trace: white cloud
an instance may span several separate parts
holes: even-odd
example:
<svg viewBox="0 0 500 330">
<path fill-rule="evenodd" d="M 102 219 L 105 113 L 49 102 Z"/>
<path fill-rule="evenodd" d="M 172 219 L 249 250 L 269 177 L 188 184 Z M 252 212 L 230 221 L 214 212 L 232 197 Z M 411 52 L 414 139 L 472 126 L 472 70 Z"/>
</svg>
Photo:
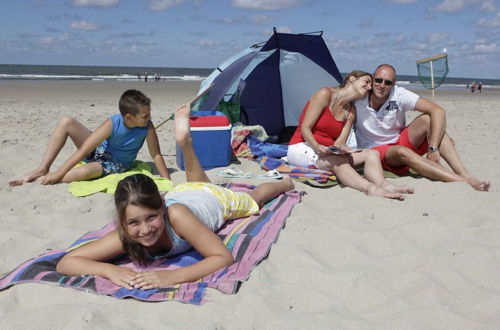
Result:
<svg viewBox="0 0 500 330">
<path fill-rule="evenodd" d="M 496 7 L 493 1 L 494 0 L 488 0 L 484 2 L 483 2 L 480 7 L 481 12 L 494 12 L 496 9 Z"/>
<path fill-rule="evenodd" d="M 81 21 L 79 21 L 71 23 L 70 26 L 71 29 L 79 30 L 90 31 L 96 30 L 100 27 L 94 23 L 83 20 Z"/>
<path fill-rule="evenodd" d="M 214 47 L 219 45 L 219 42 L 213 40 L 207 39 L 202 39 L 197 42 L 198 45 L 206 47 Z"/>
<path fill-rule="evenodd" d="M 241 23 L 241 20 L 237 18 L 223 17 L 225 18 L 219 18 L 211 20 L 215 23 L 223 24 L 227 24 L 232 25 Z"/>
<path fill-rule="evenodd" d="M 368 18 L 363 20 L 358 24 L 358 27 L 365 28 L 374 26 L 374 22 L 372 18 Z"/>
<path fill-rule="evenodd" d="M 489 53 L 495 52 L 498 48 L 495 43 L 491 43 L 489 44 L 479 44 L 474 47 L 474 50 L 478 52 Z"/>
<path fill-rule="evenodd" d="M 484 18 L 479 19 L 477 23 L 480 27 L 489 28 L 496 28 L 500 27 L 500 12 L 498 12 L 496 16 L 493 19 L 489 20 L 488 20 Z"/>
<path fill-rule="evenodd" d="M 444 0 L 441 4 L 437 5 L 434 9 L 437 11 L 446 12 L 455 12 L 461 10 L 466 4 L 466 0 Z"/>
<path fill-rule="evenodd" d="M 447 33 L 430 33 L 427 38 L 427 41 L 430 43 L 434 43 L 439 42 L 447 38 L 449 38 L 449 34 Z"/>
<path fill-rule="evenodd" d="M 178 6 L 186 2 L 186 0 L 150 0 L 147 6 L 150 10 L 155 11 L 161 11 Z"/>
<path fill-rule="evenodd" d="M 269 17 L 269 16 L 258 14 L 251 16 L 249 20 L 249 21 L 254 24 L 269 24 L 272 22 L 272 18 Z"/>
<path fill-rule="evenodd" d="M 497 10 L 493 0 L 443 0 L 440 4 L 432 8 L 433 10 L 441 12 L 449 12 L 447 13 L 457 12 L 461 10 L 468 5 L 479 5 L 479 10 L 483 12 L 491 12 Z"/>
<path fill-rule="evenodd" d="M 293 29 L 287 26 L 279 26 L 281 27 L 276 27 L 277 32 L 282 33 L 293 33 Z M 262 35 L 268 37 L 274 33 L 273 30 L 274 29 L 266 29 L 262 31 Z"/>
<path fill-rule="evenodd" d="M 294 7 L 302 2 L 302 0 L 232 0 L 231 4 L 234 7 L 245 9 L 254 10 L 276 10 Z"/>
<path fill-rule="evenodd" d="M 72 5 L 76 7 L 99 7 L 103 8 L 112 7 L 116 5 L 121 1 L 119 0 L 72 0 Z"/>
<path fill-rule="evenodd" d="M 42 45 L 49 45 L 59 44 L 68 40 L 70 40 L 71 37 L 70 36 L 68 33 L 64 33 L 59 36 L 54 36 L 42 37 L 37 41 Z"/>
</svg>

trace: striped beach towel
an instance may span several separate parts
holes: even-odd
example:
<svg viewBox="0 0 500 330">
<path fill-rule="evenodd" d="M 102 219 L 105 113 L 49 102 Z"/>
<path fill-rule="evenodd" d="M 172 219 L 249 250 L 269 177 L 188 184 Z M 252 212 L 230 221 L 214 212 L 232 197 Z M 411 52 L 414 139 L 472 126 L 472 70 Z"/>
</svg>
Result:
<svg viewBox="0 0 500 330">
<path fill-rule="evenodd" d="M 115 228 L 114 224 L 110 223 L 98 231 L 87 233 L 76 241 L 67 250 L 56 250 L 50 251 L 26 262 L 0 279 L 0 291 L 15 284 L 31 282 L 51 283 L 57 285 L 120 298 L 132 297 L 139 300 L 150 301 L 160 301 L 171 300 L 193 304 L 200 304 L 206 301 L 206 293 L 208 288 L 213 288 L 227 294 L 232 294 L 236 293 L 241 283 L 248 279 L 253 268 L 263 260 L 269 253 L 273 243 L 277 240 L 280 230 L 284 227 L 286 219 L 296 203 L 300 202 L 301 193 L 293 191 L 281 195 L 266 204 L 259 213 L 250 217 L 228 221 L 217 233 L 227 247 L 231 251 L 235 261 L 232 265 L 226 267 L 195 282 L 186 283 L 163 289 L 142 290 L 136 289 L 130 290 L 117 286 L 107 279 L 96 276 L 65 276 L 55 271 L 58 261 L 70 250 L 99 238 Z M 169 258 L 159 259 L 146 266 L 139 268 L 125 258 L 115 260 L 113 263 L 139 271 L 166 270 L 186 266 L 197 262 L 203 258 L 198 252 L 191 250 L 183 254 Z M 238 184 L 229 184 L 228 188 L 238 191 L 249 191 L 252 187 L 248 185 Z"/>
</svg>

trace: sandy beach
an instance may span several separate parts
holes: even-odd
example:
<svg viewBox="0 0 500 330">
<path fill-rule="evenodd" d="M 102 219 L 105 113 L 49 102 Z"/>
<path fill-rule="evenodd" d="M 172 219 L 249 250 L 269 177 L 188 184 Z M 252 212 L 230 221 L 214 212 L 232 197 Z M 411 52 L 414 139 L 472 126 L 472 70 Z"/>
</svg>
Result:
<svg viewBox="0 0 500 330">
<path fill-rule="evenodd" d="M 20 284 L 0 292 L 0 317 L 3 329 L 116 329 L 120 328 L 255 329 L 500 329 L 500 216 L 500 149 L 497 144 L 500 133 L 500 90 L 483 89 L 483 94 L 472 95 L 469 91 L 436 91 L 436 102 L 447 110 L 447 129 L 468 169 L 482 179 L 491 179 L 492 185 L 489 193 L 477 192 L 466 184 L 433 182 L 424 178 L 404 177 L 390 180 L 415 187 L 415 193 L 402 202 L 366 196 L 354 190 L 338 186 L 321 190 L 296 182 L 296 189 L 307 192 L 301 203 L 295 207 L 268 258 L 254 269 L 250 278 L 235 295 L 226 295 L 210 289 L 207 303 L 197 306 L 173 302 L 147 303 L 130 299 L 123 300 L 45 284 Z M 1 144 L 0 159 L 0 207 L 2 214 L 0 237 L 0 274 L 5 274 L 23 262 L 50 249 L 65 248 L 82 234 L 101 227 L 114 218 L 112 196 L 100 193 L 83 198 L 71 196 L 66 185 L 42 186 L 36 183 L 10 188 L 8 181 L 36 168 L 57 119 L 66 114 L 73 116 L 93 130 L 106 118 L 118 112 L 118 98 L 125 89 L 138 88 L 151 98 L 153 122 L 159 123 L 170 115 L 177 106 L 192 99 L 198 90 L 199 82 L 187 82 L 5 81 L 0 83 Z M 158 129 L 162 152 L 175 184 L 184 181 L 184 174 L 176 166 L 173 121 Z M 240 165 L 233 165 L 246 172 L 264 174 L 257 163 L 242 159 Z M 216 176 L 219 168 L 208 172 L 214 182 L 247 182 L 256 183 L 256 179 L 227 179 Z M 58 167 L 75 150 L 69 142 L 53 166 Z M 145 146 L 138 155 L 140 160 L 152 162 Z M 415 91 L 421 96 L 430 97 L 429 91 Z"/>
</svg>

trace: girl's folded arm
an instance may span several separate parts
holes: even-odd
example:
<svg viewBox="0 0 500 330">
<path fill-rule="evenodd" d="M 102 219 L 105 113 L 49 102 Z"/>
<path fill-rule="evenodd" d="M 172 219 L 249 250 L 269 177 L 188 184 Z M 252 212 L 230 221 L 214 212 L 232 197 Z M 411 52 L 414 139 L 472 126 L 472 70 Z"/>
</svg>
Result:
<svg viewBox="0 0 500 330">
<path fill-rule="evenodd" d="M 186 241 L 205 258 L 196 264 L 169 271 L 159 271 L 157 274 L 160 284 L 159 286 L 164 287 L 176 284 L 194 281 L 199 279 L 233 263 L 234 259 L 229 251 L 217 235 L 209 229 L 193 214 L 189 208 L 181 204 L 173 204 L 168 208 L 170 222 L 175 232 Z"/>
<path fill-rule="evenodd" d="M 116 231 L 114 230 L 103 237 L 82 246 L 66 254 L 59 262 L 56 267 L 56 270 L 61 273 L 67 275 L 95 275 L 110 278 L 109 274 L 116 270 L 117 266 L 109 263 L 107 261 L 119 255 L 124 253 L 120 240 Z"/>
</svg>

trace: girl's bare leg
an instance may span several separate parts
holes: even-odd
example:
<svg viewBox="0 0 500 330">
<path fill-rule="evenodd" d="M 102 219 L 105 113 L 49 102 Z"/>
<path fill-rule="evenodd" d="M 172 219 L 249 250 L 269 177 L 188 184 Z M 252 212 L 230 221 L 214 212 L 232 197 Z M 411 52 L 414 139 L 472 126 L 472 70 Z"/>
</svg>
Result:
<svg viewBox="0 0 500 330">
<path fill-rule="evenodd" d="M 280 181 L 274 182 L 264 183 L 259 185 L 248 194 L 257 202 L 260 208 L 267 202 L 280 194 L 294 189 L 294 184 L 291 178 L 286 174 Z"/>
<path fill-rule="evenodd" d="M 183 105 L 176 110 L 175 115 L 175 134 L 176 142 L 181 148 L 183 152 L 186 180 L 189 182 L 210 182 L 210 180 L 203 169 L 196 155 L 192 145 L 192 138 L 190 134 L 189 119 L 190 113 L 190 109 L 189 105 Z"/>
</svg>

